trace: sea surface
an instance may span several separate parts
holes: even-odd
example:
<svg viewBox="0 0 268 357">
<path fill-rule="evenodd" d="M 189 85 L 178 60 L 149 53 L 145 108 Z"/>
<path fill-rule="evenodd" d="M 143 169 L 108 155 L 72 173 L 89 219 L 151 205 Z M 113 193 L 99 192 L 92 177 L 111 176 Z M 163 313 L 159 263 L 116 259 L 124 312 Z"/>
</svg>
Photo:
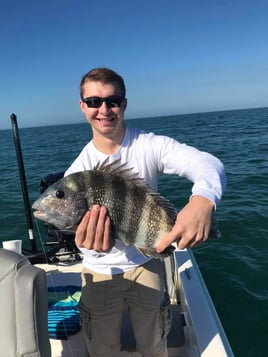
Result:
<svg viewBox="0 0 268 357">
<path fill-rule="evenodd" d="M 240 110 L 146 118 L 126 121 L 127 125 L 138 127 L 160 134 L 171 136 L 179 141 L 209 152 L 221 159 L 225 166 L 228 182 L 222 202 L 217 208 L 216 215 L 219 221 L 219 228 L 222 234 L 221 239 L 208 242 L 193 250 L 203 276 L 235 355 L 239 357 L 268 357 L 268 141 L 268 108 Z M 41 178 L 48 174 L 65 170 L 92 136 L 88 123 L 81 124 L 41 127 L 20 129 L 20 138 L 28 187 L 30 202 L 34 201 L 39 195 L 39 185 Z M 22 239 L 24 247 L 29 246 L 27 226 L 13 137 L 11 129 L 0 131 L 0 215 L 1 219 L 0 234 L 0 242 L 4 240 Z M 174 203 L 178 209 L 186 203 L 191 191 L 191 184 L 184 179 L 173 176 L 160 176 L 159 191 Z M 40 240 L 39 232 L 37 228 L 36 239 Z"/>
</svg>

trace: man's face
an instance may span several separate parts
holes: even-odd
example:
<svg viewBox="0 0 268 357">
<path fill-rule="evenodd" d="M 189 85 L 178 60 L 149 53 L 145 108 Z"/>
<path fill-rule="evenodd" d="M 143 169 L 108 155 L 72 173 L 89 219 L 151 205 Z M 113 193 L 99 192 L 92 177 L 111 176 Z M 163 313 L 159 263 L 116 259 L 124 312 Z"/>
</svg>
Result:
<svg viewBox="0 0 268 357">
<path fill-rule="evenodd" d="M 83 99 L 90 98 L 88 101 L 90 108 L 85 102 L 80 99 L 80 108 L 85 115 L 87 120 L 91 126 L 94 134 L 100 135 L 114 139 L 119 135 L 121 135 L 124 128 L 124 113 L 127 103 L 126 99 L 120 100 L 121 94 L 120 89 L 117 83 L 102 84 L 102 82 L 88 81 L 84 84 L 83 91 Z M 100 100 L 103 98 L 108 98 L 107 102 Z"/>
</svg>

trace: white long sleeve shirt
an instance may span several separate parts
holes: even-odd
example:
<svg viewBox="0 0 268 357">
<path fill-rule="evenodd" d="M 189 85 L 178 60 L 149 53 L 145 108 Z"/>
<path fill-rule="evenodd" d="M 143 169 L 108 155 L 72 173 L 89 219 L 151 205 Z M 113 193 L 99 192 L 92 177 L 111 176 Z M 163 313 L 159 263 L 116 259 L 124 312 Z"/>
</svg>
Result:
<svg viewBox="0 0 268 357">
<path fill-rule="evenodd" d="M 192 195 L 199 195 L 208 198 L 216 205 L 220 200 L 226 184 L 226 180 L 222 163 L 214 156 L 205 152 L 202 152 L 190 146 L 180 143 L 169 137 L 147 133 L 139 129 L 131 128 L 127 128 L 124 138 L 120 147 L 114 154 L 108 156 L 97 150 L 92 141 L 88 143 L 65 173 L 66 176 L 72 173 L 87 170 L 92 170 L 97 164 L 102 162 L 108 158 L 110 163 L 120 159 L 121 163 L 127 163 L 127 167 L 132 168 L 134 172 L 144 179 L 156 193 L 159 173 L 176 174 L 186 178 L 193 182 Z M 82 252 L 84 256 L 83 264 L 88 268 L 96 272 L 104 274 L 119 274 L 134 268 L 144 263 L 150 259 L 145 257 L 137 251 L 135 247 L 124 245 L 120 240 L 115 240 L 115 246 L 107 253 L 101 253 L 83 248 L 79 248 Z"/>
</svg>

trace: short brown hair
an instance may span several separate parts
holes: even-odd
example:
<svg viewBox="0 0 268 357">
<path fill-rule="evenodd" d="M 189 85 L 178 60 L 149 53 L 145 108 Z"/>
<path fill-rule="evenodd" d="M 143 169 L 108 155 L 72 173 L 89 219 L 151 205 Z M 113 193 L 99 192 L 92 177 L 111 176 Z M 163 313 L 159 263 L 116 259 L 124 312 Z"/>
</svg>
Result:
<svg viewBox="0 0 268 357">
<path fill-rule="evenodd" d="M 102 82 L 100 83 L 107 84 L 115 82 L 118 83 L 121 93 L 122 97 L 125 98 L 126 92 L 126 90 L 123 78 L 117 73 L 114 71 L 108 68 L 102 67 L 98 68 L 95 68 L 91 70 L 82 77 L 80 84 L 80 92 L 81 100 L 83 97 L 83 87 L 86 82 L 89 81 Z"/>
</svg>

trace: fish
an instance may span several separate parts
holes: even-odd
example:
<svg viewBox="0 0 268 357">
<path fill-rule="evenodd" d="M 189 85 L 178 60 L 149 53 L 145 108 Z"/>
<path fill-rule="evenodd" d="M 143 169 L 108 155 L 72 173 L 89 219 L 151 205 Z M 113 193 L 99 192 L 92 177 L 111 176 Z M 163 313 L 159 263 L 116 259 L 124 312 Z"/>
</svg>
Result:
<svg viewBox="0 0 268 357">
<path fill-rule="evenodd" d="M 34 217 L 61 229 L 75 231 L 85 213 L 95 204 L 105 206 L 111 222 L 112 238 L 121 240 L 126 245 L 133 245 L 144 255 L 158 258 L 170 255 L 175 248 L 171 246 L 161 253 L 156 253 L 156 247 L 163 236 L 173 228 L 177 215 L 176 209 L 168 200 L 158 193 L 154 192 L 148 184 L 134 172 L 132 168 L 128 168 L 126 164 L 122 164 L 118 160 L 109 164 L 106 159 L 103 163 L 98 163 L 94 169 L 73 173 L 62 178 L 47 188 L 44 193 L 32 204 Z"/>
</svg>

